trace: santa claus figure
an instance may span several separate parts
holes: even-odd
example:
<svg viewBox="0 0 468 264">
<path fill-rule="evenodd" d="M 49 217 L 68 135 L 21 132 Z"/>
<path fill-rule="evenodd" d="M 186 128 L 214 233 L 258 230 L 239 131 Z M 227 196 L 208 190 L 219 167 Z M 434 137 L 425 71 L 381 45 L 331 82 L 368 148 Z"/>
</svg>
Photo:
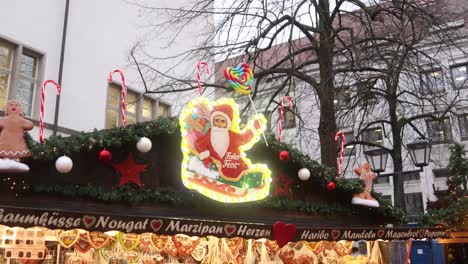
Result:
<svg viewBox="0 0 468 264">
<path fill-rule="evenodd" d="M 242 178 L 249 168 L 242 155 L 240 147 L 251 141 L 254 136 L 254 131 L 251 129 L 244 130 L 241 134 L 231 130 L 233 115 L 233 107 L 227 104 L 213 105 L 213 111 L 211 115 L 211 126 L 207 133 L 198 139 L 195 143 L 195 149 L 198 153 L 198 157 L 203 163 L 206 168 L 210 168 L 213 162 L 217 166 L 220 177 L 227 181 L 236 182 Z M 260 119 L 255 119 L 253 128 L 257 130 L 261 129 Z"/>
</svg>

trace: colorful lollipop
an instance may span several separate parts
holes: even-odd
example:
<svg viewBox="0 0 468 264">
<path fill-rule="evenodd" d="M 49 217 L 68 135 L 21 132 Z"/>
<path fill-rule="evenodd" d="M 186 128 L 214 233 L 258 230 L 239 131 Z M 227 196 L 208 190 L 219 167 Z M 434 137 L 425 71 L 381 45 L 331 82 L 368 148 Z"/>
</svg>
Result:
<svg viewBox="0 0 468 264">
<path fill-rule="evenodd" d="M 235 68 L 229 67 L 224 70 L 224 75 L 227 80 L 228 84 L 237 92 L 241 94 L 248 95 L 254 111 L 256 115 L 259 115 L 257 111 L 250 95 L 251 91 L 254 86 L 254 75 L 252 70 L 249 65 L 245 63 L 241 63 Z M 265 134 L 262 133 L 266 146 L 268 145 Z"/>
<path fill-rule="evenodd" d="M 229 67 L 225 69 L 224 73 L 225 77 L 228 81 L 228 83 L 237 93 L 249 95 L 254 85 L 254 75 L 252 70 L 249 65 L 245 63 L 241 63 L 235 68 Z"/>
</svg>

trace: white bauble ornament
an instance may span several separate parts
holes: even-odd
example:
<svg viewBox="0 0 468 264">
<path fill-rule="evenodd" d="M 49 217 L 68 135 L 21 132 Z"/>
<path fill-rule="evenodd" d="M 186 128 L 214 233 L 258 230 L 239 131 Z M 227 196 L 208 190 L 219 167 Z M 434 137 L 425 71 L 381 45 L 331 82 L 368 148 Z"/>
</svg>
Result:
<svg viewBox="0 0 468 264">
<path fill-rule="evenodd" d="M 139 139 L 136 145 L 137 148 L 139 152 L 145 153 L 151 150 L 152 146 L 152 143 L 150 139 L 146 137 L 143 137 Z"/>
<path fill-rule="evenodd" d="M 310 177 L 310 172 L 307 168 L 303 168 L 299 170 L 298 175 L 299 179 L 303 181 L 307 181 Z"/>
<path fill-rule="evenodd" d="M 69 157 L 65 156 L 64 156 L 57 158 L 55 165 L 58 172 L 62 173 L 66 173 L 70 172 L 73 166 L 73 162 L 72 161 Z"/>
</svg>

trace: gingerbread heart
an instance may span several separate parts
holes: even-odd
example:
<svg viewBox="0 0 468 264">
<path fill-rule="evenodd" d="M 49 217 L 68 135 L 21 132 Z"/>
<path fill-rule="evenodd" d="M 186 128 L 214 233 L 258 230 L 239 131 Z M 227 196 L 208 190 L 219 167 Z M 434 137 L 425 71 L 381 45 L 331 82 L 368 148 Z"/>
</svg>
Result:
<svg viewBox="0 0 468 264">
<path fill-rule="evenodd" d="M 101 248 L 99 251 L 101 255 L 104 259 L 104 260 L 109 261 L 112 257 L 113 259 L 115 254 L 114 254 L 111 248 Z"/>
<path fill-rule="evenodd" d="M 344 243 L 336 242 L 338 243 L 334 243 L 334 249 L 336 253 L 340 256 L 343 256 L 347 254 L 347 251 L 345 246 Z"/>
<path fill-rule="evenodd" d="M 312 250 L 315 255 L 319 255 L 323 250 L 324 252 L 325 247 L 324 246 L 323 241 L 318 242 L 314 247 L 313 250 Z"/>
<path fill-rule="evenodd" d="M 127 251 L 123 253 L 123 257 L 129 262 L 127 263 L 133 264 L 138 263 L 139 260 L 141 256 L 141 252 L 137 249 L 131 251 Z"/>
<path fill-rule="evenodd" d="M 206 255 L 207 254 L 207 250 L 205 246 L 200 244 L 191 252 L 191 254 L 192 258 L 199 262 L 203 260 L 203 259 Z"/>
<path fill-rule="evenodd" d="M 157 251 L 163 251 L 167 243 L 169 237 L 163 235 L 163 236 L 152 234 L 151 237 L 151 244 L 155 247 Z"/>
<path fill-rule="evenodd" d="M 56 236 L 58 241 L 61 245 L 61 246 L 65 248 L 69 248 L 71 247 L 78 241 L 79 237 L 79 230 L 75 229 L 74 230 L 62 231 L 64 230 L 59 230 L 56 232 Z"/>
<path fill-rule="evenodd" d="M 86 233 L 83 233 L 79 235 L 79 238 L 75 244 L 73 245 L 75 249 L 84 254 L 89 251 L 92 247 L 92 245 L 88 239 L 88 237 Z"/>
<path fill-rule="evenodd" d="M 169 256 L 176 256 L 178 252 L 178 250 L 174 243 L 172 239 L 172 237 L 168 237 L 167 243 L 166 244 L 164 250 Z"/>
<path fill-rule="evenodd" d="M 109 236 L 106 234 L 101 232 L 93 231 L 94 232 L 90 232 L 86 233 L 88 240 L 91 244 L 93 248 L 98 249 L 103 248 L 101 247 L 107 246 L 110 240 Z"/>
<path fill-rule="evenodd" d="M 151 233 L 142 233 L 140 237 L 140 242 L 138 246 L 142 253 L 146 253 L 150 252 L 151 248 Z"/>
<path fill-rule="evenodd" d="M 131 251 L 135 249 L 138 245 L 140 240 L 140 235 L 136 234 L 131 234 L 119 233 L 118 238 L 118 240 L 120 244 L 125 251 Z"/>
<path fill-rule="evenodd" d="M 277 243 L 276 242 L 276 241 L 267 240 L 265 243 L 265 246 L 266 244 L 268 250 L 274 255 L 276 255 L 276 254 L 279 250 L 280 249 Z"/>
<path fill-rule="evenodd" d="M 118 232 L 117 235 L 113 236 L 109 236 L 109 240 L 107 244 L 103 247 L 108 248 L 113 248 L 118 242 L 118 236 L 117 238 Z"/>
<path fill-rule="evenodd" d="M 190 256 L 190 255 L 195 248 L 200 242 L 200 238 L 196 237 L 191 237 L 184 235 L 173 235 L 172 239 L 178 251 L 179 256 L 186 257 Z"/>
<path fill-rule="evenodd" d="M 289 242 L 292 241 L 296 234 L 296 226 L 293 224 L 285 224 L 285 223 L 281 221 L 277 221 L 273 226 L 273 235 L 279 247 L 281 247 L 281 248 Z"/>
<path fill-rule="evenodd" d="M 279 255 L 280 259 L 284 262 L 282 263 L 291 263 L 294 258 L 295 253 L 293 249 L 289 249 L 285 250 L 282 250 Z"/>
<path fill-rule="evenodd" d="M 226 242 L 228 246 L 231 251 L 232 254 L 235 254 L 241 245 L 242 245 L 243 239 L 239 237 L 234 237 L 236 238 L 225 239 Z"/>
<path fill-rule="evenodd" d="M 325 250 L 332 250 L 334 247 L 334 242 L 324 241 L 322 241 L 323 245 Z"/>
</svg>

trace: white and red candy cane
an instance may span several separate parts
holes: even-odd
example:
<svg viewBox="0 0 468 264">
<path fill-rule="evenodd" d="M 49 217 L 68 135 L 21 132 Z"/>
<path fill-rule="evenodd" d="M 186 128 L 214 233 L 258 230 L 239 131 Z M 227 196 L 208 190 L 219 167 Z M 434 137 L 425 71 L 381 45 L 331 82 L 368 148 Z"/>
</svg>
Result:
<svg viewBox="0 0 468 264">
<path fill-rule="evenodd" d="M 56 88 L 58 96 L 59 95 L 61 91 L 60 85 L 55 81 L 53 80 L 45 80 L 43 84 L 41 94 L 41 98 L 40 115 L 39 128 L 40 126 L 39 136 L 39 140 L 40 144 L 43 144 L 43 137 L 44 119 L 44 115 L 45 95 L 45 87 L 50 83 L 54 85 Z"/>
<path fill-rule="evenodd" d="M 198 88 L 199 96 L 203 95 L 202 94 L 201 79 L 200 71 L 200 67 L 203 66 L 205 67 L 206 73 L 208 75 L 210 74 L 210 70 L 207 63 L 204 61 L 200 61 L 197 65 L 197 78 Z"/>
<path fill-rule="evenodd" d="M 341 137 L 340 155 L 339 159 L 338 170 L 338 176 L 342 175 L 341 174 L 341 171 L 342 165 L 344 158 L 344 153 L 345 137 L 345 133 L 342 131 L 338 131 L 335 135 L 335 141 L 337 142 L 340 137 Z"/>
<path fill-rule="evenodd" d="M 111 71 L 109 75 L 108 82 L 111 83 L 113 82 L 113 77 L 112 77 L 114 73 L 119 73 L 119 74 L 121 78 L 121 87 L 122 85 L 121 92 L 121 114 L 122 124 L 125 128 L 126 124 L 126 118 L 125 120 L 126 104 L 125 106 L 126 99 L 125 82 L 125 78 L 124 75 L 122 71 L 118 69 L 115 69 Z"/>
<path fill-rule="evenodd" d="M 292 110 L 293 108 L 293 102 L 290 96 L 283 96 L 280 106 L 280 116 L 278 129 L 279 131 L 279 133 L 278 140 L 280 144 L 282 140 L 282 138 L 283 122 L 284 116 L 285 100 L 289 101 L 289 109 Z"/>
</svg>

